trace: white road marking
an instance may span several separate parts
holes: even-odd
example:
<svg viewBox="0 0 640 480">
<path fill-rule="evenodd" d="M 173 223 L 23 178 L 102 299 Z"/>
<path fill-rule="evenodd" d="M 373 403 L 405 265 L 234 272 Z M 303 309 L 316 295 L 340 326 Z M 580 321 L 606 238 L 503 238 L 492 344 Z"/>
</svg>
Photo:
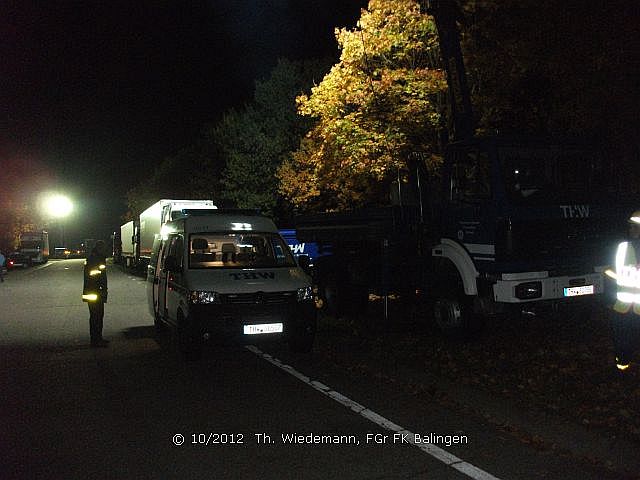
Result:
<svg viewBox="0 0 640 480">
<path fill-rule="evenodd" d="M 275 358 L 252 345 L 247 345 L 245 348 L 263 359 L 293 376 L 328 397 L 345 406 L 366 419 L 387 430 L 407 435 L 407 440 L 416 447 L 437 460 L 475 480 L 500 480 L 500 479 L 435 445 L 427 443 L 415 443 L 414 433 L 376 413 L 362 405 L 335 391 L 328 386 L 318 381 L 313 380 L 299 372 L 289 365 L 283 364 L 279 359 Z"/>
<path fill-rule="evenodd" d="M 54 264 L 51 262 L 47 262 L 47 263 L 40 265 L 36 267 L 32 267 L 31 270 L 28 271 L 27 274 L 31 274 L 34 272 L 50 266 Z"/>
</svg>

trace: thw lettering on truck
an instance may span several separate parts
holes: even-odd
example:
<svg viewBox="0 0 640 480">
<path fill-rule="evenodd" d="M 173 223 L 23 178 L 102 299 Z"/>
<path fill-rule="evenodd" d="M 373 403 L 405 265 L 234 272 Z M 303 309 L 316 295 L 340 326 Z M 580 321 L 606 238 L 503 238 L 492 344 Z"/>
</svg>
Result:
<svg viewBox="0 0 640 480">
<path fill-rule="evenodd" d="M 589 205 L 559 205 L 562 210 L 564 218 L 589 218 L 590 211 Z"/>
</svg>

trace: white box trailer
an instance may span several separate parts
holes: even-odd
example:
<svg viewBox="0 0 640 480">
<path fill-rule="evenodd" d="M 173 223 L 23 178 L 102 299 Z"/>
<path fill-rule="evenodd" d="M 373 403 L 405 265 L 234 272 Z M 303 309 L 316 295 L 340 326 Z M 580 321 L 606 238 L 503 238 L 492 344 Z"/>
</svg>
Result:
<svg viewBox="0 0 640 480">
<path fill-rule="evenodd" d="M 31 263 L 47 263 L 49 256 L 49 243 L 48 232 L 44 231 L 34 231 L 30 232 L 24 232 L 20 234 L 20 244 L 19 251 L 30 259 Z"/>
<path fill-rule="evenodd" d="M 159 235 L 163 225 L 169 221 L 184 217 L 188 215 L 189 210 L 196 210 L 217 209 L 212 200 L 179 200 L 163 199 L 155 203 L 140 214 L 139 219 L 139 226 L 137 239 L 139 251 L 136 260 L 136 264 L 140 263 L 148 265 L 156 235 Z"/>
<path fill-rule="evenodd" d="M 133 220 L 128 222 L 120 227 L 121 247 L 121 256 L 124 267 L 130 267 L 134 265 L 139 257 L 138 243 L 137 239 L 138 233 L 138 226 L 139 224 L 137 220 Z"/>
</svg>

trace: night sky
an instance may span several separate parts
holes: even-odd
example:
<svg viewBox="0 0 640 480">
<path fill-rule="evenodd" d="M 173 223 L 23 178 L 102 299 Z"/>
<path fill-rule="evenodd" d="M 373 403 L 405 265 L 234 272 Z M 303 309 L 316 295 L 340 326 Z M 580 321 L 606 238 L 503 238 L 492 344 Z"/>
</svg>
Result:
<svg viewBox="0 0 640 480">
<path fill-rule="evenodd" d="M 159 161 L 195 141 L 205 124 L 216 122 L 224 111 L 250 100 L 255 79 L 266 77 L 281 56 L 292 59 L 339 56 L 333 28 L 354 26 L 367 0 L 250 0 L 85 2 L 19 0 L 4 2 L 0 19 L 0 123 L 0 178 L 19 176 L 19 184 L 4 188 L 4 194 L 27 195 L 47 188 L 70 194 L 79 205 L 73 217 L 67 220 L 67 236 L 76 239 L 103 236 L 119 227 L 125 209 L 124 192 L 144 179 Z"/>
</svg>

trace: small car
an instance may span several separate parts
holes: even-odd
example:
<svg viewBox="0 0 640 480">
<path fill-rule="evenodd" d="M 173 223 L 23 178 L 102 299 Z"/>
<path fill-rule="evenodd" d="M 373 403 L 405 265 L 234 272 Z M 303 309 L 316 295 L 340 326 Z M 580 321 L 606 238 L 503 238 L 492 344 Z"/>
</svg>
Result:
<svg viewBox="0 0 640 480">
<path fill-rule="evenodd" d="M 11 270 L 17 268 L 26 268 L 31 266 L 31 259 L 27 256 L 19 252 L 13 252 L 7 256 L 6 261 L 6 266 L 7 270 Z"/>
</svg>

